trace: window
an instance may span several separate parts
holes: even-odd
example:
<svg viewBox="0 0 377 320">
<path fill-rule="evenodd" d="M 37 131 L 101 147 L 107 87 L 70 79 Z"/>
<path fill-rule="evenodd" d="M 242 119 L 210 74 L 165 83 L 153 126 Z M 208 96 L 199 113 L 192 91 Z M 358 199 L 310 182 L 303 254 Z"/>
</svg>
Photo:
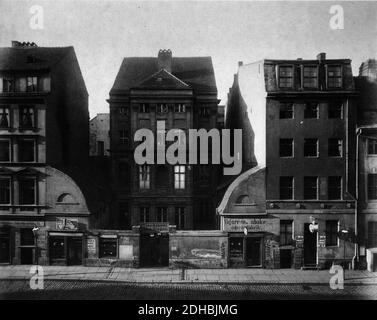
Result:
<svg viewBox="0 0 377 320">
<path fill-rule="evenodd" d="M 20 231 L 20 241 L 22 246 L 33 246 L 34 244 L 34 235 L 32 229 L 33 228 L 22 228 Z"/>
<path fill-rule="evenodd" d="M 339 224 L 337 220 L 327 220 L 326 223 L 326 246 L 337 246 L 338 244 L 338 226 Z"/>
<path fill-rule="evenodd" d="M 279 115 L 280 119 L 293 119 L 294 117 L 294 110 L 293 103 L 281 103 L 280 106 L 280 110 Z"/>
<path fill-rule="evenodd" d="M 282 88 L 292 88 L 293 86 L 293 67 L 291 66 L 279 66 L 279 87 Z"/>
<path fill-rule="evenodd" d="M 0 128 L 9 128 L 10 126 L 10 111 L 9 107 L 5 106 L 0 106 Z"/>
<path fill-rule="evenodd" d="M 102 156 L 104 156 L 104 142 L 102 141 L 97 141 L 97 155 Z"/>
<path fill-rule="evenodd" d="M 139 166 L 139 185 L 140 189 L 150 189 L 150 166 L 146 165 L 141 165 L 143 166 Z"/>
<path fill-rule="evenodd" d="M 318 70 L 317 66 L 304 66 L 303 79 L 303 84 L 304 88 L 317 88 L 318 86 Z"/>
<path fill-rule="evenodd" d="M 291 245 L 293 242 L 293 235 L 292 231 L 293 221 L 289 220 L 280 220 L 280 244 L 281 246 L 286 245 Z"/>
<path fill-rule="evenodd" d="M 342 144 L 343 140 L 341 139 L 336 139 L 332 138 L 328 140 L 328 156 L 331 157 L 342 157 Z"/>
<path fill-rule="evenodd" d="M 157 221 L 160 222 L 168 222 L 167 208 L 165 207 L 158 207 L 157 210 Z"/>
<path fill-rule="evenodd" d="M 210 114 L 210 109 L 206 107 L 201 107 L 203 108 L 199 108 L 199 115 L 205 118 L 208 118 Z"/>
<path fill-rule="evenodd" d="M 140 222 L 145 223 L 146 223 L 150 221 L 149 212 L 149 208 L 147 207 L 140 207 Z"/>
<path fill-rule="evenodd" d="M 35 140 L 23 139 L 18 141 L 18 161 L 21 162 L 34 162 L 35 160 Z"/>
<path fill-rule="evenodd" d="M 157 113 L 168 113 L 169 109 L 167 104 L 157 104 Z"/>
<path fill-rule="evenodd" d="M 185 208 L 183 207 L 176 207 L 175 210 L 175 221 L 176 227 L 179 231 L 180 230 L 185 228 Z"/>
<path fill-rule="evenodd" d="M 169 173 L 168 166 L 164 165 L 157 165 L 156 168 L 156 186 L 161 188 L 165 188 L 169 186 Z"/>
<path fill-rule="evenodd" d="M 327 66 L 327 87 L 330 88 L 341 88 L 342 86 L 342 70 L 341 66 Z"/>
<path fill-rule="evenodd" d="M 144 104 L 140 104 L 139 107 L 139 112 L 142 113 L 148 113 L 150 112 L 150 108 L 149 104 L 143 103 Z"/>
<path fill-rule="evenodd" d="M 10 178 L 0 178 L 0 204 L 10 204 L 11 202 L 10 196 L 11 196 L 10 190 L 11 186 L 11 182 Z"/>
<path fill-rule="evenodd" d="M 35 179 L 33 179 L 27 178 L 29 179 L 24 178 L 19 180 L 19 201 L 21 205 L 35 205 L 36 203 L 36 189 L 35 187 L 36 183 Z"/>
<path fill-rule="evenodd" d="M 309 138 L 311 139 L 304 139 L 304 157 L 318 157 L 318 139 L 313 139 Z"/>
<path fill-rule="evenodd" d="M 49 242 L 49 250 L 50 258 L 51 260 L 60 259 L 64 259 L 65 257 L 65 242 L 64 237 L 50 237 Z"/>
<path fill-rule="evenodd" d="M 117 239 L 115 238 L 106 238 L 100 237 L 99 240 L 99 258 L 113 258 L 117 257 Z"/>
<path fill-rule="evenodd" d="M 368 199 L 373 200 L 377 200 L 377 174 L 368 174 Z"/>
<path fill-rule="evenodd" d="M 174 166 L 174 188 L 177 189 L 185 189 L 185 166 L 181 165 L 176 165 L 178 166 Z"/>
<path fill-rule="evenodd" d="M 13 79 L 10 77 L 4 77 L 2 80 L 2 92 L 13 92 L 14 90 L 14 79 Z"/>
<path fill-rule="evenodd" d="M 293 199 L 293 177 L 280 177 L 280 199 Z"/>
<path fill-rule="evenodd" d="M 376 247 L 377 245 L 377 222 L 369 221 L 368 224 L 368 247 Z"/>
<path fill-rule="evenodd" d="M 309 119 L 318 119 L 319 113 L 319 107 L 317 103 L 306 103 L 304 111 L 304 118 Z"/>
<path fill-rule="evenodd" d="M 119 138 L 120 144 L 124 145 L 128 144 L 129 138 L 128 130 L 126 129 L 122 129 L 120 130 L 119 131 Z"/>
<path fill-rule="evenodd" d="M 177 113 L 185 113 L 186 111 L 185 104 L 175 104 L 174 107 L 174 112 Z"/>
<path fill-rule="evenodd" d="M 368 154 L 370 155 L 374 154 L 372 155 L 377 155 L 377 139 L 368 139 Z"/>
<path fill-rule="evenodd" d="M 342 198 L 342 178 L 339 176 L 329 176 L 328 179 L 328 199 L 331 200 L 337 200 Z"/>
<path fill-rule="evenodd" d="M 25 128 L 31 128 L 35 127 L 34 108 L 35 107 L 24 106 L 20 108 L 20 127 Z"/>
<path fill-rule="evenodd" d="M 10 140 L 0 140 L 0 162 L 10 162 Z"/>
<path fill-rule="evenodd" d="M 330 103 L 328 107 L 328 118 L 331 119 L 342 119 L 343 117 L 343 104 L 340 102 L 332 102 L 334 103 Z"/>
<path fill-rule="evenodd" d="M 280 139 L 279 144 L 279 153 L 280 157 L 293 157 L 293 139 Z"/>
<path fill-rule="evenodd" d="M 125 107 L 120 107 L 119 110 L 119 114 L 122 116 L 128 116 L 129 114 L 129 109 Z"/>
<path fill-rule="evenodd" d="M 317 199 L 318 197 L 318 177 L 304 177 L 304 199 L 311 200 Z"/>
<path fill-rule="evenodd" d="M 27 91 L 29 92 L 33 92 L 37 91 L 37 83 L 38 81 L 37 77 L 33 76 L 34 77 L 27 77 Z"/>
</svg>

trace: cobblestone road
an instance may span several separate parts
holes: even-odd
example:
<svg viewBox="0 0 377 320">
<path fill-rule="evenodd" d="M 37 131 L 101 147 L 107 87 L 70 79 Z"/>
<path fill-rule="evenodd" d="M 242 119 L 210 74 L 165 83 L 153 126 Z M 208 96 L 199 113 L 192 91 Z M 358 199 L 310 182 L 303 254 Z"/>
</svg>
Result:
<svg viewBox="0 0 377 320">
<path fill-rule="evenodd" d="M 64 280 L 45 280 L 43 290 L 32 290 L 30 289 L 28 280 L 0 280 L 0 299 L 7 299 L 119 299 L 133 299 L 137 300 L 148 299 L 159 300 L 192 299 L 196 300 L 217 299 L 237 300 L 244 299 L 370 299 L 377 300 L 377 287 L 375 284 L 354 285 L 346 285 L 343 290 L 333 290 L 327 285 L 321 284 L 317 285 L 279 284 L 169 284 L 134 284 L 119 282 L 80 281 Z"/>
</svg>

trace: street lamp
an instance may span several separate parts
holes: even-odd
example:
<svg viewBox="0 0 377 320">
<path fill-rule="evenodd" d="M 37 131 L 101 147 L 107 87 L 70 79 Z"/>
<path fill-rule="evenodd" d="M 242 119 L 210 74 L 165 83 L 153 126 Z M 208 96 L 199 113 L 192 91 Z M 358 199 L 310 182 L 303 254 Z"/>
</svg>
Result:
<svg viewBox="0 0 377 320">
<path fill-rule="evenodd" d="M 341 232 L 343 235 L 344 251 L 344 272 L 346 268 L 346 239 L 348 234 L 348 230 L 344 229 L 342 229 Z"/>
<path fill-rule="evenodd" d="M 34 236 L 35 250 L 36 261 L 37 271 L 37 275 L 38 273 L 38 267 L 39 263 L 38 254 L 38 244 L 37 246 L 38 232 L 39 228 L 35 226 L 32 230 Z"/>
</svg>

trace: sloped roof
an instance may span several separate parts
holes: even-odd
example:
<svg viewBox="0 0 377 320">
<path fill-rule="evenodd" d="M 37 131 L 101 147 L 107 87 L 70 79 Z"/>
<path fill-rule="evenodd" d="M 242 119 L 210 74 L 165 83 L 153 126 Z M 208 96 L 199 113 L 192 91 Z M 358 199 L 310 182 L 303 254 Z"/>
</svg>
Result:
<svg viewBox="0 0 377 320">
<path fill-rule="evenodd" d="M 211 57 L 172 57 L 171 74 L 191 87 L 196 91 L 201 92 L 206 92 L 217 93 L 217 90 L 215 78 Z M 132 57 L 128 58 L 124 58 L 112 88 L 109 94 L 123 93 L 127 93 L 130 89 L 138 86 L 141 82 L 159 71 L 157 57 Z"/>
<path fill-rule="evenodd" d="M 136 86 L 139 88 L 159 88 L 174 89 L 172 88 L 179 89 L 190 89 L 190 86 L 189 86 L 185 83 L 164 69 L 161 69 L 161 70 L 157 72 L 143 81 L 139 84 Z"/>
<path fill-rule="evenodd" d="M 4 47 L 0 49 L 0 70 L 7 70 L 11 71 L 16 70 L 40 70 L 47 69 L 59 62 L 70 50 L 73 50 L 73 47 Z"/>
</svg>

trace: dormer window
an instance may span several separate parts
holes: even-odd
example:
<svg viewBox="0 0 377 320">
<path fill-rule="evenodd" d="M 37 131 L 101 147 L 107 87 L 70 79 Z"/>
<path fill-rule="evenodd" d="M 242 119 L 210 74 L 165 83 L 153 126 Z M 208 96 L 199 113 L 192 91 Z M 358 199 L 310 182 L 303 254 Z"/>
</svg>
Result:
<svg viewBox="0 0 377 320">
<path fill-rule="evenodd" d="M 292 88 L 293 86 L 293 66 L 279 66 L 278 71 L 279 80 L 278 78 L 279 86 L 281 88 Z"/>
<path fill-rule="evenodd" d="M 8 106 L 0 106 L 0 128 L 9 128 L 10 126 L 10 110 Z"/>
<path fill-rule="evenodd" d="M 331 89 L 332 88 L 341 88 L 342 86 L 342 70 L 341 66 L 337 65 L 328 65 L 327 68 L 327 87 Z"/>
<path fill-rule="evenodd" d="M 27 91 L 29 92 L 33 92 L 37 91 L 37 84 L 38 80 L 37 77 L 34 76 L 30 77 L 31 76 L 27 77 Z"/>
<path fill-rule="evenodd" d="M 318 86 L 318 70 L 317 66 L 304 66 L 303 73 L 303 84 L 304 88 L 317 88 Z"/>
</svg>

